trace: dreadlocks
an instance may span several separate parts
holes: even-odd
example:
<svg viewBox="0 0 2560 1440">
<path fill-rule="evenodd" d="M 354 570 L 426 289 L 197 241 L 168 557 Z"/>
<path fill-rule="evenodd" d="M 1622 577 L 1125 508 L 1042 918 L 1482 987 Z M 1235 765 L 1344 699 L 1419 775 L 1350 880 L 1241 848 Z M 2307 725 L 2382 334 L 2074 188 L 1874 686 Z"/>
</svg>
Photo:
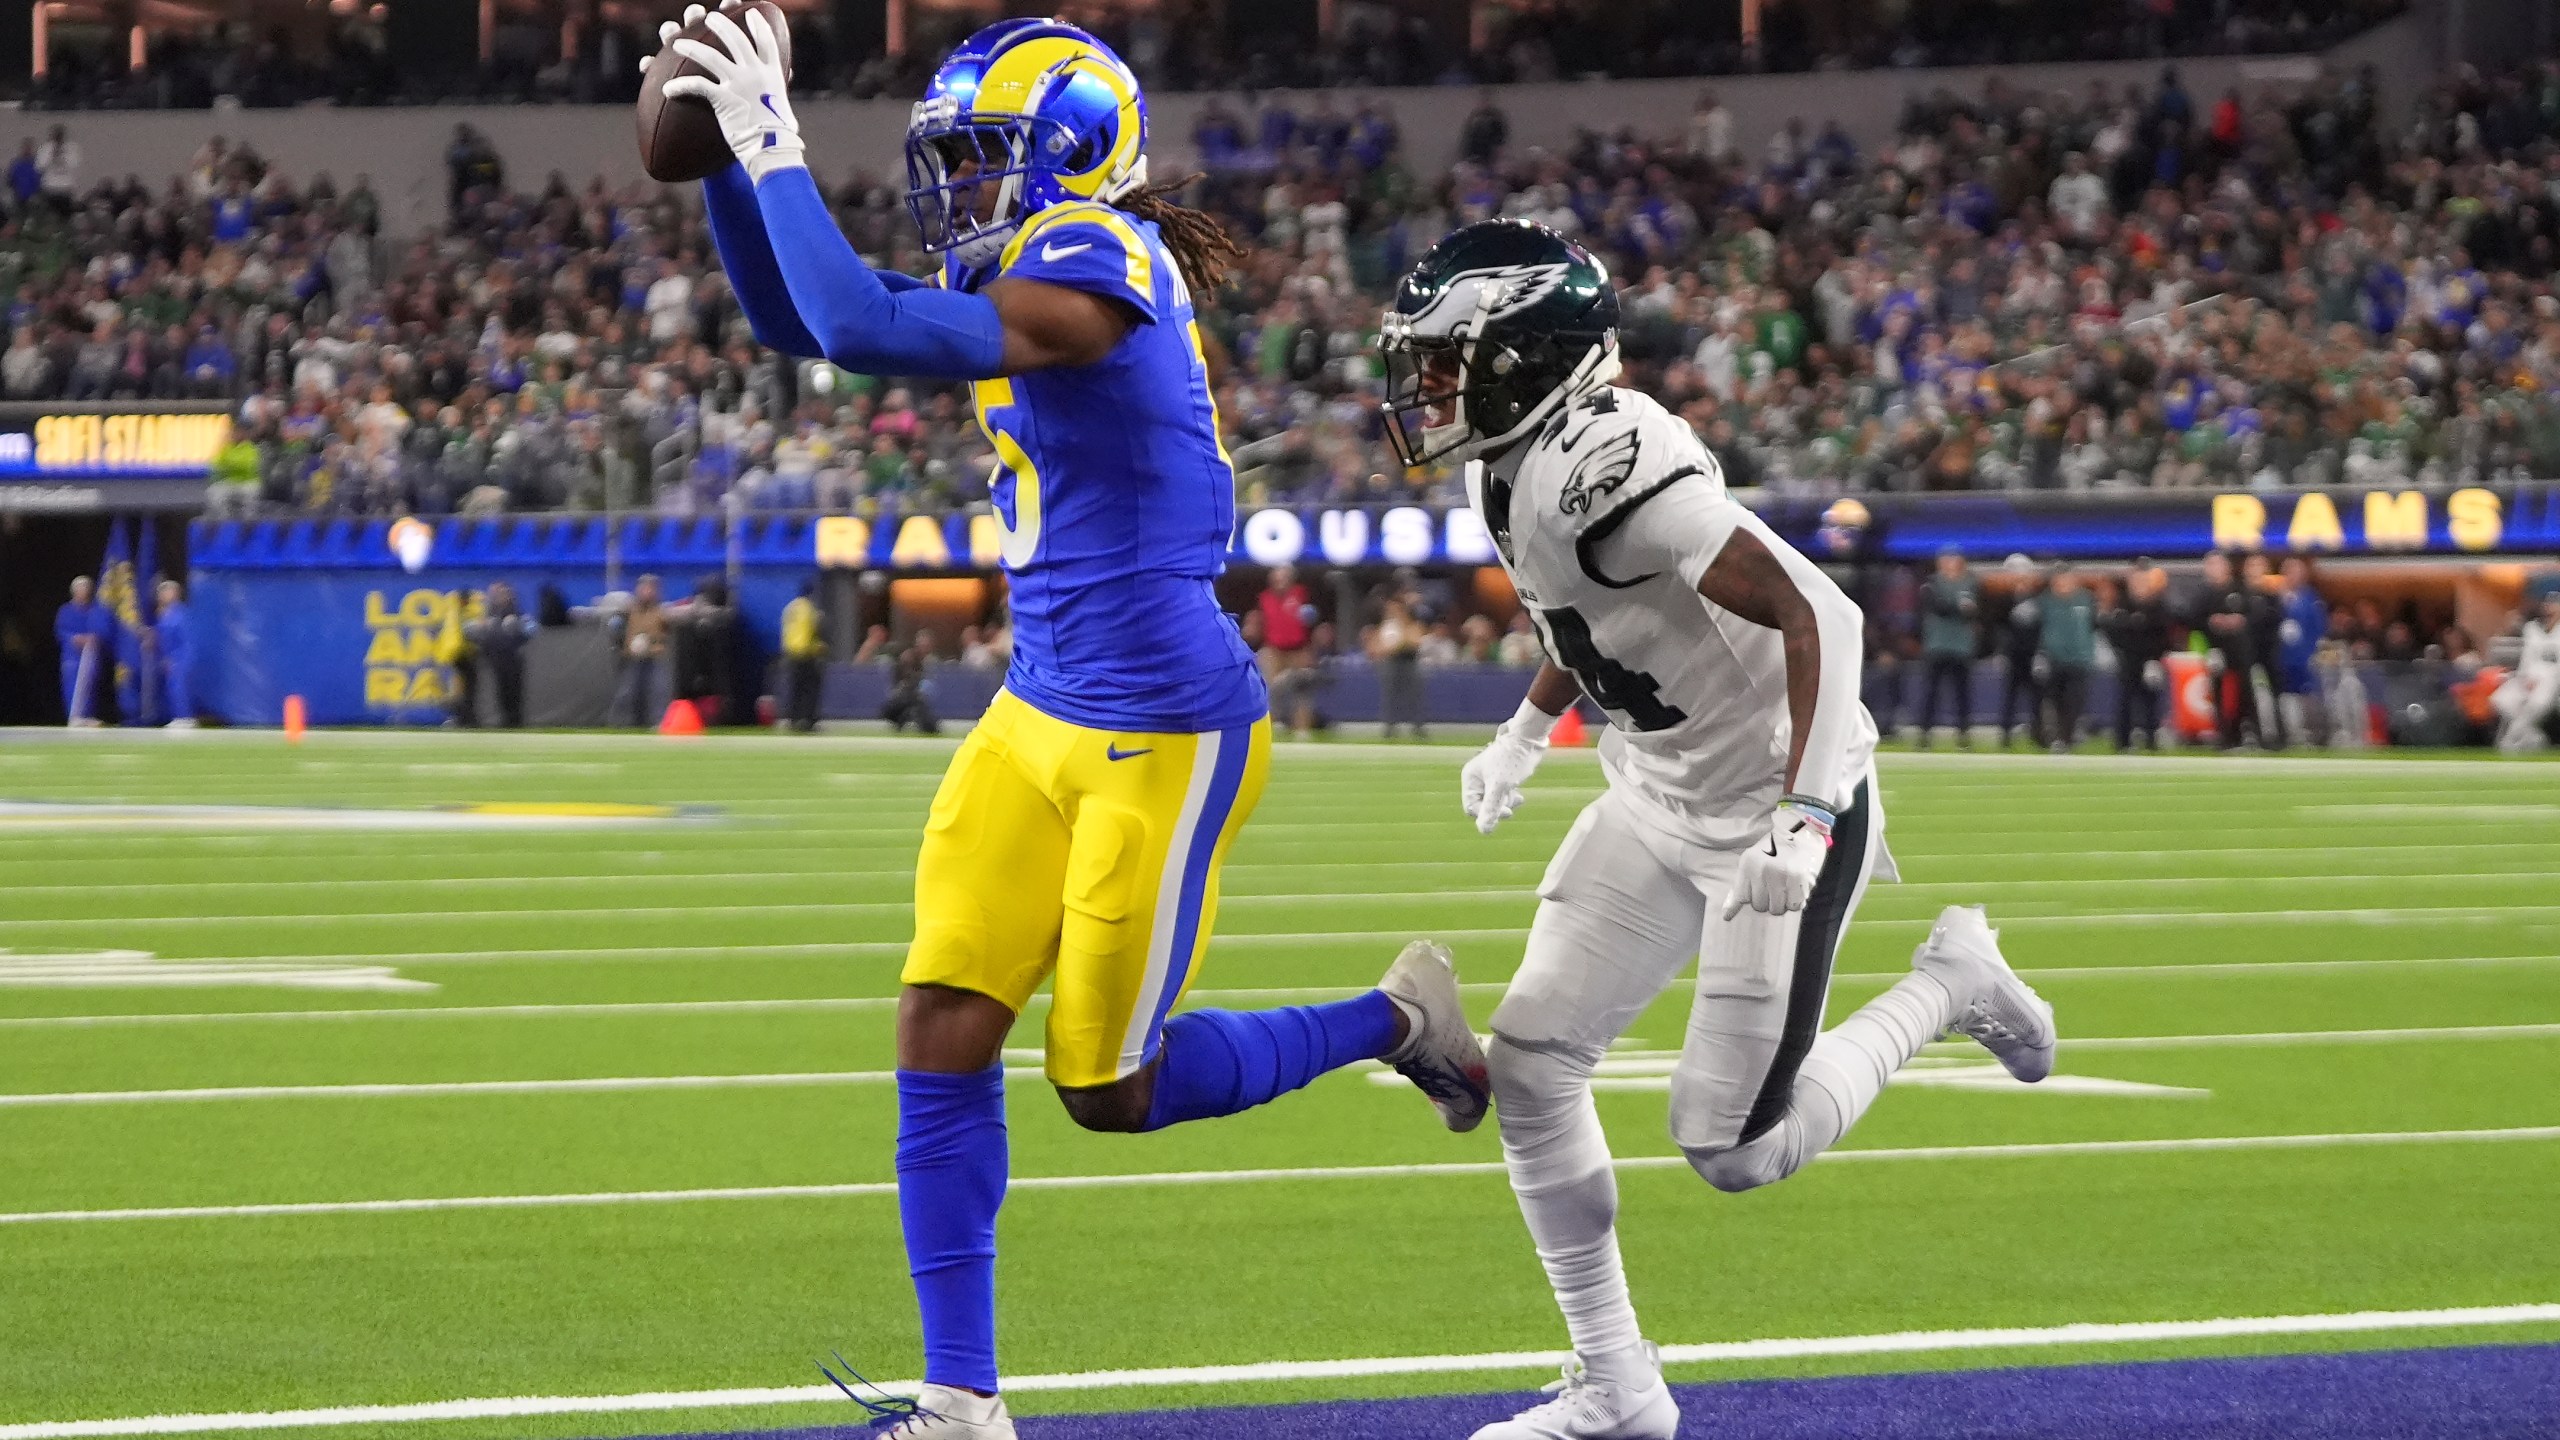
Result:
<svg viewBox="0 0 2560 1440">
<path fill-rule="evenodd" d="M 1193 295 L 1204 298 L 1217 291 L 1231 267 L 1245 258 L 1246 252 L 1223 228 L 1215 218 L 1205 212 L 1176 204 L 1169 198 L 1203 177 L 1196 174 L 1142 187 L 1114 202 L 1115 207 L 1133 216 L 1156 224 Z"/>
</svg>

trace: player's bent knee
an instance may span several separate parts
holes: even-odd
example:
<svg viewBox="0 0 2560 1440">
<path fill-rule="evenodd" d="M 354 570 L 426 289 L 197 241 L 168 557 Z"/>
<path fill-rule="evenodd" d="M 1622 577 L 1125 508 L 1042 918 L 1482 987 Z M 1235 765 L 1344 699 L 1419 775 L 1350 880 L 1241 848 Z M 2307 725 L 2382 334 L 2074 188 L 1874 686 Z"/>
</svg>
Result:
<svg viewBox="0 0 2560 1440">
<path fill-rule="evenodd" d="M 1519 1120 L 1548 1115 L 1574 1106 L 1587 1087 L 1602 1050 L 1590 1054 L 1523 1044 L 1497 1032 L 1487 1050 L 1487 1064 L 1498 1115 Z"/>
<path fill-rule="evenodd" d="M 1111 1085 L 1087 1088 L 1057 1088 L 1058 1097 L 1073 1122 L 1085 1130 L 1101 1133 L 1138 1133 L 1146 1130 L 1152 1101 L 1152 1089 L 1142 1074 Z"/>
<path fill-rule="evenodd" d="M 1797 1149 L 1782 1126 L 1743 1144 L 1712 1149 L 1681 1147 L 1692 1168 L 1712 1187 L 1724 1193 L 1743 1193 L 1790 1177 L 1800 1166 Z"/>
</svg>

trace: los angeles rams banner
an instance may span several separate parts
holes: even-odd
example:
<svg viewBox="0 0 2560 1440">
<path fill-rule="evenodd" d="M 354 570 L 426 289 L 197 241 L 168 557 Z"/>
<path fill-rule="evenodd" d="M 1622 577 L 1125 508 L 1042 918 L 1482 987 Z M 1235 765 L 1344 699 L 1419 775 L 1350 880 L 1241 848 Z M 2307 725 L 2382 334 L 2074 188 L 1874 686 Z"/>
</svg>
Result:
<svg viewBox="0 0 2560 1440">
<path fill-rule="evenodd" d="M 659 573 L 671 599 L 689 594 L 699 576 L 737 569 L 739 604 L 760 644 L 773 645 L 781 609 L 814 570 L 842 566 L 899 575 L 985 574 L 996 568 L 999 538 L 993 515 L 960 513 L 843 517 L 648 517 L 538 516 L 488 520 L 199 523 L 192 539 L 199 695 L 233 723 L 275 723 L 288 693 L 304 695 L 316 723 L 431 723 L 442 716 L 452 688 L 447 639 L 491 580 L 511 579 L 529 604 L 546 582 L 577 606 L 604 593 L 608 574 Z M 1973 558 L 2189 559 L 2215 548 L 2323 555 L 2560 556 L 2560 484 L 2488 487 L 2262 492 L 2139 492 L 2118 496 L 2039 492 L 1869 496 L 1858 499 L 1751 497 L 1773 529 L 1824 560 L 1921 561 L 1951 547 Z M 1273 507 L 1243 509 L 1229 549 L 1237 566 L 1478 566 L 1497 561 L 1484 525 L 1466 506 Z"/>
<path fill-rule="evenodd" d="M 2299 491 L 1977 492 L 1864 496 L 1845 501 L 1814 497 L 1745 496 L 1774 528 L 1812 553 L 1831 558 L 1926 560 L 1951 547 L 1980 560 L 2017 553 L 2056 558 L 2195 557 L 2212 548 L 2308 554 L 2510 554 L 2560 551 L 2560 483 L 2485 487 Z M 1231 562 L 1256 565 L 1483 565 L 1498 561 L 1486 526 L 1467 506 L 1244 507 L 1229 544 Z M 921 573 L 995 568 L 1001 538 L 994 515 L 978 514 L 816 520 L 811 555 L 818 564 Z"/>
<path fill-rule="evenodd" d="M 2054 558 L 2193 558 L 2213 549 L 2308 555 L 2512 555 L 2560 553 L 2560 484 L 2538 482 L 2497 486 L 2255 491 L 2143 491 L 2115 493 L 2004 492 L 1871 496 L 1852 501 L 1778 500 L 1759 507 L 1774 528 L 1818 554 L 1922 561 L 1951 548 L 1975 559 L 1996 559 L 2011 553 Z"/>
</svg>

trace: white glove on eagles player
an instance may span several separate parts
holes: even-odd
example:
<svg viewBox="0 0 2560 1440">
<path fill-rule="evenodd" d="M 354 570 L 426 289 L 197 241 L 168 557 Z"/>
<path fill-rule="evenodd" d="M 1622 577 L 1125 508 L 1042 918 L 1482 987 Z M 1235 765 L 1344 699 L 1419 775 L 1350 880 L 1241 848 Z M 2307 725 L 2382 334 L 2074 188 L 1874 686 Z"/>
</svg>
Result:
<svg viewBox="0 0 2560 1440">
<path fill-rule="evenodd" d="M 1517 713 L 1499 729 L 1493 741 L 1462 768 L 1462 806 L 1482 834 L 1490 834 L 1523 803 L 1525 783 L 1535 771 L 1548 748 L 1547 735 L 1559 717 L 1548 715 L 1525 700 Z"/>
<path fill-rule="evenodd" d="M 1804 908 L 1828 855 L 1834 818 L 1828 808 L 1803 797 L 1789 796 L 1782 799 L 1774 810 L 1768 839 L 1744 853 L 1734 886 L 1722 909 L 1723 919 L 1732 920 L 1746 906 L 1763 914 L 1784 915 Z"/>
<path fill-rule="evenodd" d="M 788 78 L 780 58 L 778 39 L 760 10 L 746 11 L 743 24 L 718 10 L 705 14 L 698 6 L 688 7 L 683 25 L 701 18 L 725 49 L 670 35 L 682 25 L 662 27 L 661 34 L 678 53 L 702 67 L 706 76 L 685 76 L 668 82 L 663 92 L 670 97 L 693 96 L 710 104 L 732 149 L 755 182 L 780 169 L 804 165 L 805 148 L 787 94 Z"/>
</svg>

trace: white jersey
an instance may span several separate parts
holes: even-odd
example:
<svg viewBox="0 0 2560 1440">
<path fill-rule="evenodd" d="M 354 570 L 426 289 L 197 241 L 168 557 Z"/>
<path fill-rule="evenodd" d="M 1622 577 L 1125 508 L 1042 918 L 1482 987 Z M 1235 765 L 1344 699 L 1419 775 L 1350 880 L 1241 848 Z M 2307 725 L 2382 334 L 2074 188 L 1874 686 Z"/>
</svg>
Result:
<svg viewBox="0 0 2560 1440">
<path fill-rule="evenodd" d="M 2527 621 L 2522 629 L 2520 653 L 2517 666 L 2517 675 L 2533 682 L 2545 682 L 2560 678 L 2560 627 L 2546 627 L 2538 621 Z"/>
<path fill-rule="evenodd" d="M 1599 748 L 1608 778 L 1682 839 L 1717 849 L 1738 849 L 1759 840 L 1784 789 L 1791 727 L 1782 636 L 1705 600 L 1696 587 L 1735 530 L 1744 528 L 1843 607 L 1847 599 L 1725 490 L 1720 467 L 1684 421 L 1641 392 L 1608 387 L 1572 405 L 1507 454 L 1468 470 L 1469 498 L 1484 519 L 1552 660 L 1574 674 L 1611 720 Z M 1845 809 L 1877 741 L 1873 721 L 1852 695 L 1843 752 L 1818 768 L 1808 753 L 1804 772 L 1838 776 L 1840 793 L 1814 797 Z"/>
</svg>

